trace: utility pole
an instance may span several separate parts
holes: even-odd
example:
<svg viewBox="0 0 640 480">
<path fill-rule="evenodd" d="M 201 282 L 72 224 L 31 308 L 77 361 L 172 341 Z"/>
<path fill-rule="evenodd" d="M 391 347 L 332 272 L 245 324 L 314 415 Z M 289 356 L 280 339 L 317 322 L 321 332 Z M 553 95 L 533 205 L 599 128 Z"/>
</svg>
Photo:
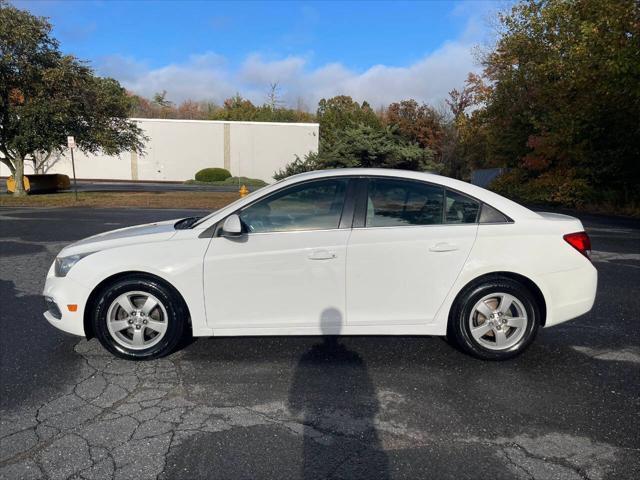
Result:
<svg viewBox="0 0 640 480">
<path fill-rule="evenodd" d="M 75 201 L 78 201 L 78 196 L 76 176 L 75 167 L 74 156 L 75 140 L 73 136 L 68 136 L 67 138 L 68 148 L 69 148 L 71 153 L 72 167 L 74 185 Z"/>
</svg>

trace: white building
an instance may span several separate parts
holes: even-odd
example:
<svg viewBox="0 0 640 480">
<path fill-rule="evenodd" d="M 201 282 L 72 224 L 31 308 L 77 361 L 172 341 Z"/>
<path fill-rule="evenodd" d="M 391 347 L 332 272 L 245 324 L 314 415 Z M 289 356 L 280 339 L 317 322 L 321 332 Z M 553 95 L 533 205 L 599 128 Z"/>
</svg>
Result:
<svg viewBox="0 0 640 480">
<path fill-rule="evenodd" d="M 318 151 L 319 125 L 315 123 L 280 123 L 157 119 L 134 119 L 149 139 L 143 155 L 127 152 L 117 156 L 99 155 L 86 155 L 79 151 L 74 152 L 77 179 L 168 181 L 182 181 L 194 178 L 195 172 L 208 167 L 222 167 L 227 169 L 235 176 L 243 176 L 273 182 L 273 173 L 294 160 L 296 155 L 302 157 L 311 151 Z M 66 153 L 47 169 L 47 173 L 60 173 L 72 176 L 71 156 Z M 0 165 L 0 176 L 8 176 L 10 172 L 6 166 Z M 34 173 L 29 161 L 25 166 L 25 173 Z"/>
</svg>

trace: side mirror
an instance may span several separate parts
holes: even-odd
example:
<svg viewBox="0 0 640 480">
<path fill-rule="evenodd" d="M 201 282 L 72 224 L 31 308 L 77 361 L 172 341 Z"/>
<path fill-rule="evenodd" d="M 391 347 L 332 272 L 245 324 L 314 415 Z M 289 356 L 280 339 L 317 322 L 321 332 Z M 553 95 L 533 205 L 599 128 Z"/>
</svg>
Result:
<svg viewBox="0 0 640 480">
<path fill-rule="evenodd" d="M 233 214 L 226 218 L 223 224 L 222 229 L 222 236 L 237 236 L 242 234 L 242 224 L 240 219 L 237 214 Z"/>
</svg>

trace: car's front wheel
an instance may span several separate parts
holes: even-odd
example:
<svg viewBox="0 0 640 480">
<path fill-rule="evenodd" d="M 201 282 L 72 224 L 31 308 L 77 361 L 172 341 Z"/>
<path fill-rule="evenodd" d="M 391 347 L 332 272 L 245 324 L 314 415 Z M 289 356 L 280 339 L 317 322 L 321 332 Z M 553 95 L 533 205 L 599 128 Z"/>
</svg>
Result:
<svg viewBox="0 0 640 480">
<path fill-rule="evenodd" d="M 133 276 L 119 279 L 108 285 L 99 293 L 93 317 L 93 326 L 96 336 L 105 348 L 119 357 L 135 360 L 159 358 L 173 352 L 185 334 L 186 312 L 182 300 L 174 290 L 150 277 Z"/>
<path fill-rule="evenodd" d="M 523 352 L 534 341 L 541 319 L 537 299 L 527 287 L 519 282 L 508 278 L 495 278 L 476 285 L 463 291 L 453 306 L 449 320 L 448 337 L 466 352 L 483 359 L 492 360 L 501 360 L 511 358 Z"/>
</svg>

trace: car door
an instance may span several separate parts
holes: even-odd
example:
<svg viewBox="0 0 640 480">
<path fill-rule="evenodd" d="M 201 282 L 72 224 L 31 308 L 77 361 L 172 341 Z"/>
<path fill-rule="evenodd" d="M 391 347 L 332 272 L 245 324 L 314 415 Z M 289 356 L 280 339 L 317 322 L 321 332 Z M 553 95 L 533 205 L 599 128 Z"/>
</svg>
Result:
<svg viewBox="0 0 640 480">
<path fill-rule="evenodd" d="M 284 188 L 257 201 L 237 212 L 246 232 L 237 237 L 214 236 L 206 253 L 204 264 L 204 293 L 208 324 L 214 329 L 283 328 L 291 329 L 332 325 L 339 328 L 345 320 L 345 254 L 353 213 L 353 201 L 347 201 L 350 195 L 349 178 L 336 177 L 327 179 L 309 181 Z"/>
<path fill-rule="evenodd" d="M 347 256 L 347 325 L 404 325 L 427 324 L 432 321 L 465 263 L 476 237 L 479 202 L 462 194 L 425 182 L 387 177 L 369 178 L 361 187 L 354 226 L 348 243 Z"/>
</svg>

